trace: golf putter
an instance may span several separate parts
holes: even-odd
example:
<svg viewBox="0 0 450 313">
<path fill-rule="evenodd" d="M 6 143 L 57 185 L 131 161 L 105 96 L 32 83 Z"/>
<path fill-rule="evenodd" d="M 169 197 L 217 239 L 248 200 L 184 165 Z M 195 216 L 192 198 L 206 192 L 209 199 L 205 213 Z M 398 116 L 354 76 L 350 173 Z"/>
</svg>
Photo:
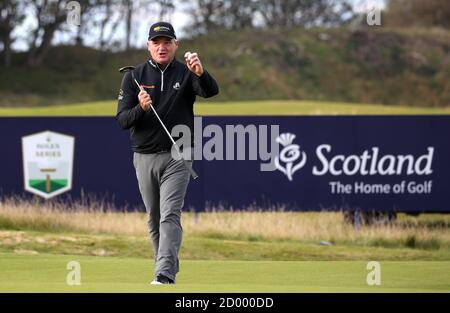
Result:
<svg viewBox="0 0 450 313">
<path fill-rule="evenodd" d="M 191 168 L 187 162 L 183 157 L 180 151 L 179 147 L 162 121 L 152 104 L 150 106 L 153 112 L 157 118 L 160 124 L 163 128 L 173 144 L 174 147 L 180 158 L 182 159 L 185 166 L 188 170 L 190 174 L 193 179 L 197 179 L 198 177 L 197 173 Z M 131 72 L 132 78 L 138 87 L 141 91 L 145 91 L 143 87 L 139 84 L 134 75 L 133 70 L 136 68 L 133 66 L 126 66 L 121 68 L 120 67 L 119 72 L 122 73 Z"/>
</svg>

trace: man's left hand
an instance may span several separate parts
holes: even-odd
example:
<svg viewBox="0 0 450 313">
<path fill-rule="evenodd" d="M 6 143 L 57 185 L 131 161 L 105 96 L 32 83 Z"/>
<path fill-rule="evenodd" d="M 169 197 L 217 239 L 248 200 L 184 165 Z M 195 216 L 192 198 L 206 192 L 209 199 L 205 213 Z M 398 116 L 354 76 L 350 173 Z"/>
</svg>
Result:
<svg viewBox="0 0 450 313">
<path fill-rule="evenodd" d="M 203 67 L 197 53 L 194 53 L 186 52 L 184 56 L 185 58 L 186 64 L 189 70 L 196 74 L 197 76 L 201 76 L 203 73 Z"/>
</svg>

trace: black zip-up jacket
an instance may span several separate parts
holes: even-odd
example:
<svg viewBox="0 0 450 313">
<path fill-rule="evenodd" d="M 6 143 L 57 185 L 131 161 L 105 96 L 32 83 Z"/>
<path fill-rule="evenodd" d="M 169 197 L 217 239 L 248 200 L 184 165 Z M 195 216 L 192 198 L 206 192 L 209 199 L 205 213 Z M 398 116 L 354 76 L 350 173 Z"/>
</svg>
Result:
<svg viewBox="0 0 450 313">
<path fill-rule="evenodd" d="M 191 142 L 193 146 L 194 130 L 194 120 L 193 105 L 197 95 L 206 98 L 211 97 L 218 94 L 219 88 L 214 78 L 206 71 L 199 77 L 189 70 L 185 64 L 174 59 L 163 72 L 154 61 L 150 60 L 138 66 L 134 70 L 135 77 L 139 83 L 150 95 L 153 106 L 169 131 L 176 125 L 183 124 L 189 127 L 191 131 Z M 130 129 L 131 147 L 134 152 L 143 153 L 156 153 L 162 151 L 170 151 L 172 143 L 151 109 L 146 112 L 140 107 L 138 98 L 139 88 L 132 79 L 131 73 L 127 72 L 123 77 L 118 99 L 118 108 L 116 118 L 121 129 Z"/>
</svg>

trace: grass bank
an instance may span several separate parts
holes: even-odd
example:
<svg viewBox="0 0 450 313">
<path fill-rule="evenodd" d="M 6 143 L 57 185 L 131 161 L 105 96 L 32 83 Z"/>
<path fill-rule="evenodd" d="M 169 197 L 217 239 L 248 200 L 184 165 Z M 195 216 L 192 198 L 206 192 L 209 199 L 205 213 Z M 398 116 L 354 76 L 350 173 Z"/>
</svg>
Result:
<svg viewBox="0 0 450 313">
<path fill-rule="evenodd" d="M 348 103 L 336 102 L 312 101 L 281 100 L 273 100 L 269 101 L 251 101 L 229 102 L 213 102 L 209 101 L 197 102 L 194 107 L 195 114 L 202 116 L 212 116 L 216 115 L 221 116 L 228 115 L 235 116 L 256 115 L 260 116 L 269 115 L 382 115 L 435 115 L 450 114 L 450 107 L 419 107 L 397 106 L 377 104 Z M 98 101 L 96 102 L 79 103 L 71 104 L 50 106 L 28 107 L 10 107 L 4 108 L 0 107 L 0 116 L 8 117 L 29 116 L 115 116 L 117 108 L 117 101 Z"/>
<path fill-rule="evenodd" d="M 185 51 L 197 51 L 206 69 L 214 75 L 220 86 L 220 93 L 215 99 L 221 101 L 265 100 L 284 99 L 308 99 L 322 101 L 397 104 L 416 106 L 443 107 L 450 105 L 450 83 L 448 79 L 450 72 L 448 52 L 450 39 L 450 31 L 446 29 L 372 27 L 368 28 L 337 28 L 242 29 L 238 32 L 226 30 L 179 41 L 178 59 L 182 59 Z M 118 71 L 121 66 L 141 64 L 148 59 L 148 53 L 144 47 L 126 52 L 110 53 L 83 46 L 58 46 L 51 48 L 42 66 L 32 68 L 25 66 L 28 57 L 25 52 L 13 53 L 11 67 L 6 68 L 0 64 L 0 106 L 37 106 L 53 104 L 81 102 L 117 98 L 122 76 Z"/>
</svg>

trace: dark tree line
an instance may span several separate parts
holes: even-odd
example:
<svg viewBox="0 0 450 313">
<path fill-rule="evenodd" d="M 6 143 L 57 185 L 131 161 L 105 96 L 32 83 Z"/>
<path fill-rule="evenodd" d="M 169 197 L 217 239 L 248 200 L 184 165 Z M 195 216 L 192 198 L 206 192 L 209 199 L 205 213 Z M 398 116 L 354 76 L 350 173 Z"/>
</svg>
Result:
<svg viewBox="0 0 450 313">
<path fill-rule="evenodd" d="M 172 21 L 173 12 L 184 13 L 187 18 L 186 35 L 191 36 L 222 30 L 237 30 L 247 28 L 282 28 L 322 26 L 327 27 L 342 26 L 352 21 L 356 15 L 352 6 L 355 2 L 350 0 L 193 0 L 189 1 L 177 0 L 77 0 L 80 7 L 80 25 L 75 27 L 68 25 L 67 18 L 69 0 L 0 0 L 0 50 L 3 66 L 11 65 L 12 47 L 16 40 L 26 41 L 29 66 L 38 66 L 42 63 L 55 40 L 55 35 L 60 33 L 65 35 L 58 37 L 61 43 L 79 45 L 90 45 L 102 50 L 127 50 L 137 45 L 133 42 L 140 23 L 144 20 L 148 21 L 149 16 L 153 19 Z M 399 26 L 407 26 L 412 25 L 450 27 L 450 0 L 387 0 L 387 17 L 390 25 Z M 25 20 L 34 20 L 34 23 L 25 23 Z"/>
<path fill-rule="evenodd" d="M 279 27 L 301 27 L 324 26 L 335 26 L 344 24 L 350 21 L 353 16 L 353 10 L 349 0 L 217 0 L 196 0 L 191 9 L 190 14 L 194 22 L 191 28 L 201 33 L 206 33 L 222 29 L 239 29 L 253 27 L 266 27 L 270 28 Z"/>
<path fill-rule="evenodd" d="M 168 18 L 174 8 L 173 1 L 163 0 L 141 0 L 137 1 L 129 0 L 80 0 L 76 1 L 79 6 L 79 15 L 80 23 L 78 27 L 67 23 L 71 0 L 0 0 L 0 50 L 4 66 L 9 66 L 11 62 L 12 46 L 19 36 L 14 36 L 14 29 L 20 29 L 22 40 L 26 41 L 28 56 L 28 66 L 40 66 L 54 42 L 55 36 L 58 32 L 65 34 L 65 43 L 80 45 L 84 45 L 86 38 L 96 37 L 95 46 L 101 50 L 114 49 L 122 49 L 129 50 L 132 46 L 132 37 L 138 17 L 136 13 L 151 12 L 157 12 L 158 18 Z M 117 39 L 116 35 L 119 31 L 123 27 L 124 38 Z M 33 20 L 32 24 L 23 25 L 26 19 Z"/>
<path fill-rule="evenodd" d="M 174 0 L 78 0 L 80 7 L 80 25 L 74 28 L 67 25 L 68 5 L 70 0 L 0 0 L 0 45 L 4 66 L 11 65 L 12 45 L 17 38 L 13 37 L 14 29 L 19 28 L 26 38 L 29 66 L 40 66 L 54 42 L 56 33 L 64 33 L 65 43 L 85 46 L 87 39 L 96 38 L 94 46 L 102 50 L 115 49 L 129 50 L 133 45 L 133 37 L 143 16 L 150 15 L 156 19 L 171 21 L 172 14 L 178 9 L 188 17 L 187 34 L 192 35 L 207 33 L 223 29 L 229 30 L 256 27 L 305 27 L 319 25 L 338 25 L 344 23 L 351 14 L 351 7 L 346 0 L 194 0 L 190 1 Z M 34 19 L 33 25 L 24 29 L 24 19 Z M 123 38 L 117 38 L 117 34 L 123 34 Z"/>
<path fill-rule="evenodd" d="M 0 43 L 2 48 L 3 58 L 3 62 L 5 66 L 9 66 L 11 63 L 11 56 L 12 50 L 11 46 L 15 38 L 12 37 L 12 33 L 15 27 L 21 24 L 25 17 L 25 15 L 23 12 L 23 8 L 18 0 L 5 1 L 1 0 L 0 3 Z"/>
</svg>

